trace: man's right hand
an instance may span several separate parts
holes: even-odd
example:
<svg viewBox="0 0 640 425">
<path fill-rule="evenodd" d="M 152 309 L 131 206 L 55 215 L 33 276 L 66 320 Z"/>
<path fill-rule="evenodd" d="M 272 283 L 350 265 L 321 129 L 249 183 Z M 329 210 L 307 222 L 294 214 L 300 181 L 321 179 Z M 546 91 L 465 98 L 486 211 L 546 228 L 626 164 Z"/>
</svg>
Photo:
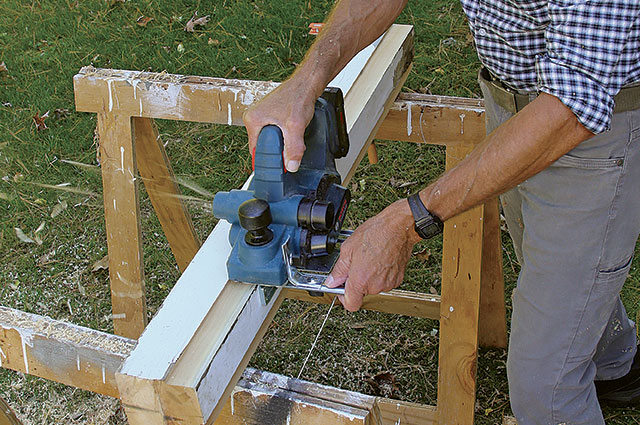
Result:
<svg viewBox="0 0 640 425">
<path fill-rule="evenodd" d="M 284 139 L 284 158 L 286 169 L 291 172 L 297 172 L 305 149 L 304 140 L 304 133 L 307 126 L 313 118 L 316 96 L 305 83 L 298 83 L 296 77 L 286 81 L 261 100 L 248 109 L 244 114 L 243 119 L 248 134 L 250 154 L 254 152 L 259 134 L 263 127 L 267 125 L 277 125 L 282 131 Z"/>
</svg>

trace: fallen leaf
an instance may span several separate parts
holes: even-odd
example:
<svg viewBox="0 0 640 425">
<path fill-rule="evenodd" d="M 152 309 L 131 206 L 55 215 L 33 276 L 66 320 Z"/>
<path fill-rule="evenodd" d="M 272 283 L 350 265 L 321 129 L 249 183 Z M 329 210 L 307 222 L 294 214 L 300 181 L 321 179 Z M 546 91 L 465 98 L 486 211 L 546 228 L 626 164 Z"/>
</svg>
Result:
<svg viewBox="0 0 640 425">
<path fill-rule="evenodd" d="M 48 129 L 47 124 L 46 126 L 45 120 L 49 115 L 49 111 L 48 111 L 40 117 L 39 112 L 37 114 L 32 117 L 36 125 L 37 130 L 39 131 L 43 130 Z"/>
<path fill-rule="evenodd" d="M 414 256 L 420 259 L 425 261 L 429 259 L 431 255 L 431 253 L 430 249 L 425 248 L 425 249 L 415 253 Z"/>
<path fill-rule="evenodd" d="M 95 272 L 102 269 L 108 269 L 109 265 L 109 258 L 106 254 L 103 258 L 95 262 L 92 267 L 92 272 Z"/>
<path fill-rule="evenodd" d="M 36 234 L 42 231 L 45 227 L 45 222 L 43 221 L 35 231 L 34 233 Z"/>
<path fill-rule="evenodd" d="M 372 377 L 367 377 L 366 381 L 371 387 L 376 394 L 388 398 L 393 398 L 397 397 L 399 389 L 395 382 L 395 378 L 392 374 L 385 372 L 376 375 Z"/>
<path fill-rule="evenodd" d="M 407 182 L 400 180 L 396 179 L 392 176 L 389 182 L 392 187 L 397 188 L 402 188 L 417 184 L 417 182 Z"/>
<path fill-rule="evenodd" d="M 154 19 L 153 17 L 147 17 L 143 15 L 141 15 L 136 21 L 136 22 L 139 26 L 146 27 L 146 25 Z"/>
<path fill-rule="evenodd" d="M 22 230 L 22 229 L 16 227 L 14 229 L 19 240 L 25 243 L 35 243 L 35 241 L 26 235 Z"/>
<path fill-rule="evenodd" d="M 64 211 L 68 206 L 68 205 L 67 201 L 59 201 L 53 208 L 51 214 L 51 218 L 54 218 Z"/>
<path fill-rule="evenodd" d="M 178 47 L 177 45 L 177 50 L 179 53 L 183 53 L 185 50 L 185 49 L 182 43 L 179 43 Z"/>
<path fill-rule="evenodd" d="M 209 38 L 208 40 L 208 44 L 211 45 L 219 45 L 220 43 L 220 41 L 216 39 Z"/>
<path fill-rule="evenodd" d="M 0 72 L 8 72 L 8 69 L 4 61 L 0 63 Z"/>
<path fill-rule="evenodd" d="M 197 17 L 198 13 L 199 12 L 195 11 L 192 17 L 187 23 L 184 28 L 184 31 L 190 32 L 194 32 L 194 27 L 197 25 L 202 26 L 206 25 L 209 21 L 209 15 L 198 18 Z"/>
</svg>

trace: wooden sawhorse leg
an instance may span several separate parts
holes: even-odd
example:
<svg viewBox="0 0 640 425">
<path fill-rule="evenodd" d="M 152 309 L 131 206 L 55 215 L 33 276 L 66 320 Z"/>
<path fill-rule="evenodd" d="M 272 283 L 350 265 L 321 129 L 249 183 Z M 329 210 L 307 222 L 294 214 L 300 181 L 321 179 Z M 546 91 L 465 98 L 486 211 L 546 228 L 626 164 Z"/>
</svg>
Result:
<svg viewBox="0 0 640 425">
<path fill-rule="evenodd" d="M 105 223 L 109 260 L 109 271 L 112 302 L 112 314 L 115 334 L 136 340 L 147 324 L 141 229 L 137 181 L 136 161 L 131 120 L 130 116 L 107 112 L 99 112 L 97 116 L 103 186 L 103 195 L 105 214 Z"/>
<path fill-rule="evenodd" d="M 497 204 L 495 200 L 472 209 L 445 222 L 443 253 L 442 290 L 440 313 L 440 337 L 437 416 L 439 425 L 451 424 L 472 425 L 474 418 L 478 342 L 491 346 L 506 346 L 506 330 L 499 229 Z M 447 151 L 447 169 L 451 168 L 470 152 L 472 148 L 448 146 Z M 485 322 L 479 326 L 479 319 Z"/>
</svg>

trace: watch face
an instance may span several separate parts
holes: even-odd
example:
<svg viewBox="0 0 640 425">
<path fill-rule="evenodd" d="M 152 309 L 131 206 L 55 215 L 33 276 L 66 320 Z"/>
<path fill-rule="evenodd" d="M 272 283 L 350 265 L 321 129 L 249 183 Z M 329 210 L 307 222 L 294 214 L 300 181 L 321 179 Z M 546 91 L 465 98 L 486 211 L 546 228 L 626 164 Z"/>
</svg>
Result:
<svg viewBox="0 0 640 425">
<path fill-rule="evenodd" d="M 424 239 L 429 239 L 437 235 L 441 232 L 440 226 L 431 219 L 423 222 L 415 225 L 415 230 L 418 235 Z"/>
</svg>

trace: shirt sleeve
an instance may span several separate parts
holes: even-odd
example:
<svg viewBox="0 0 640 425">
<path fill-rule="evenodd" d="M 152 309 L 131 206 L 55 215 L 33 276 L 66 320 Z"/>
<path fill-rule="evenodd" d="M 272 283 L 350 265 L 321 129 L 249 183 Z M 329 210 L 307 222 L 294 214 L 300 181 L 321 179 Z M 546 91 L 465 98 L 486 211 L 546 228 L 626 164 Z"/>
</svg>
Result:
<svg viewBox="0 0 640 425">
<path fill-rule="evenodd" d="M 640 9 L 640 0 L 549 0 L 549 15 L 550 21 L 545 34 L 546 52 L 536 57 L 536 67 L 538 90 L 556 96 L 568 107 L 572 110 L 580 122 L 590 131 L 596 134 L 609 130 L 614 106 L 613 98 L 620 90 L 623 79 L 615 75 L 615 70 L 628 39 L 634 22 L 639 19 Z"/>
</svg>

